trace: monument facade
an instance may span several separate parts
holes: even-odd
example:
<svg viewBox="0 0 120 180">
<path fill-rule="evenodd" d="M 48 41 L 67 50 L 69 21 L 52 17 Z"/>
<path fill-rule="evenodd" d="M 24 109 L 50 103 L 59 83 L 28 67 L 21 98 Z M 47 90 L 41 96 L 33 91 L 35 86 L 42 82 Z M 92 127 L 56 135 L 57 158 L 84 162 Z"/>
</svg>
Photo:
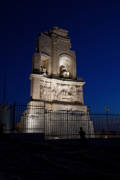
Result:
<svg viewBox="0 0 120 180">
<path fill-rule="evenodd" d="M 38 107 L 44 107 L 45 112 L 58 112 L 59 116 L 55 116 L 51 118 L 57 120 L 62 121 L 61 113 L 67 111 L 74 113 L 76 116 L 77 121 L 82 120 L 84 127 L 85 132 L 87 127 L 89 124 L 89 133 L 93 135 L 93 125 L 89 118 L 89 114 L 87 111 L 87 107 L 84 103 L 83 92 L 83 86 L 85 83 L 81 78 L 77 78 L 76 73 L 76 57 L 75 53 L 71 48 L 71 43 L 70 39 L 68 35 L 68 31 L 57 27 L 53 27 L 52 29 L 47 32 L 42 33 L 38 36 L 36 44 L 36 51 L 33 56 L 32 63 L 32 74 L 30 75 L 31 87 L 31 91 L 30 93 L 31 99 L 23 116 L 20 124 L 24 124 L 25 130 L 27 132 L 41 132 L 45 131 L 45 121 L 48 127 L 50 123 L 49 122 L 50 120 L 48 115 L 47 117 L 47 121 L 44 113 L 39 113 Z M 51 133 L 55 134 L 58 132 L 51 130 L 49 127 L 50 131 L 45 133 Z M 68 121 L 73 117 L 69 113 L 68 117 Z M 62 127 L 64 133 L 65 131 L 65 126 L 63 122 Z M 78 113 L 84 114 L 84 116 L 79 117 Z M 78 131 L 79 131 L 77 126 L 76 135 Z M 51 125 L 54 126 L 55 121 Z M 72 121 L 72 124 L 69 126 L 74 126 Z"/>
</svg>

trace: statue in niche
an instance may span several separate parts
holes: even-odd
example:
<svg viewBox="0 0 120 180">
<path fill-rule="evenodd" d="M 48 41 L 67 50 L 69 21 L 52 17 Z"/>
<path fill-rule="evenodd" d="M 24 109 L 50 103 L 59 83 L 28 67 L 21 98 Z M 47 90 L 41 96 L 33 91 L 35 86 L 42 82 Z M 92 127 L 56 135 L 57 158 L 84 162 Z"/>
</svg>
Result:
<svg viewBox="0 0 120 180">
<path fill-rule="evenodd" d="M 62 65 L 61 67 L 60 65 L 60 77 L 65 78 L 69 78 L 70 76 L 69 72 L 68 72 L 66 67 Z"/>
<path fill-rule="evenodd" d="M 47 67 L 48 63 L 47 60 L 41 60 L 40 65 L 40 70 L 41 74 L 46 75 L 47 75 Z"/>
<path fill-rule="evenodd" d="M 43 68 L 43 75 L 47 75 L 47 71 L 46 68 Z"/>
<path fill-rule="evenodd" d="M 65 78 L 66 78 L 66 79 L 71 77 L 71 74 L 72 70 L 71 72 L 72 67 L 72 63 L 71 58 L 69 55 L 63 54 L 59 57 L 59 66 L 60 70 L 59 68 L 60 72 L 59 70 L 60 73 L 60 77 Z"/>
</svg>

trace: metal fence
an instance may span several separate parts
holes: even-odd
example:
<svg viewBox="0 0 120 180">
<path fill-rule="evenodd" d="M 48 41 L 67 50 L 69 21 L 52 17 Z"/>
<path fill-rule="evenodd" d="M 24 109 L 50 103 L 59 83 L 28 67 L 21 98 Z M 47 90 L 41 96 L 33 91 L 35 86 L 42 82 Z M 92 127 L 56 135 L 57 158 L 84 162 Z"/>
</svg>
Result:
<svg viewBox="0 0 120 180">
<path fill-rule="evenodd" d="M 49 111 L 45 110 L 45 106 L 43 106 L 21 105 L 13 105 L 10 107 L 6 109 L 2 116 L 3 117 L 4 117 L 4 113 L 6 118 L 2 121 L 6 123 L 4 129 L 4 131 L 18 133 L 42 133 L 48 138 L 78 138 L 79 136 L 79 132 L 81 126 L 85 132 L 87 137 L 99 137 L 97 138 L 106 137 L 104 138 L 113 137 L 120 137 L 120 114 L 105 114 L 89 113 L 70 111 L 55 111 L 57 112 Z M 7 114 L 8 109 L 9 110 L 8 116 Z M 0 110 L 4 112 L 4 109 Z M 10 118 L 8 118 L 9 114 Z"/>
<path fill-rule="evenodd" d="M 120 114 L 112 114 L 108 113 L 110 114 L 106 113 L 104 114 L 100 113 L 102 114 L 98 113 L 100 114 L 96 113 L 90 113 L 90 118 L 93 123 L 94 129 L 94 130 L 96 137 L 102 137 L 102 136 L 107 138 L 108 137 L 120 137 Z"/>
</svg>

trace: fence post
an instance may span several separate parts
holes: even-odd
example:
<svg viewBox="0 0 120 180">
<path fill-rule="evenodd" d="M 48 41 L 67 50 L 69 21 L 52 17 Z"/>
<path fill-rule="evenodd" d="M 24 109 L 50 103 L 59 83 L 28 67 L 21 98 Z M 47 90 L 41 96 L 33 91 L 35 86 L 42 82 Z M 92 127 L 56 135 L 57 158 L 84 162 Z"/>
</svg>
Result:
<svg viewBox="0 0 120 180">
<path fill-rule="evenodd" d="M 89 138 L 90 133 L 89 130 L 89 118 L 88 120 L 89 116 L 89 112 L 87 112 L 86 120 L 88 124 L 88 131 L 87 129 L 88 133 L 87 131 L 87 137 Z"/>
<path fill-rule="evenodd" d="M 89 139 L 91 135 L 89 124 L 91 122 L 89 121 L 90 119 L 90 114 L 91 108 L 89 105 L 87 108 L 87 115 L 88 127 L 88 133 L 87 131 L 88 135 L 87 135 Z"/>
<path fill-rule="evenodd" d="M 109 108 L 107 106 L 105 109 L 106 113 L 106 117 L 107 129 L 107 133 L 109 133 L 109 124 L 108 120 L 109 122 L 108 118 Z"/>
<path fill-rule="evenodd" d="M 46 134 L 45 130 L 46 131 L 45 125 L 46 127 L 45 120 L 45 101 L 44 104 L 44 112 L 43 110 L 44 114 L 44 135 Z"/>
<path fill-rule="evenodd" d="M 68 109 L 67 111 L 67 139 L 68 137 Z"/>
</svg>

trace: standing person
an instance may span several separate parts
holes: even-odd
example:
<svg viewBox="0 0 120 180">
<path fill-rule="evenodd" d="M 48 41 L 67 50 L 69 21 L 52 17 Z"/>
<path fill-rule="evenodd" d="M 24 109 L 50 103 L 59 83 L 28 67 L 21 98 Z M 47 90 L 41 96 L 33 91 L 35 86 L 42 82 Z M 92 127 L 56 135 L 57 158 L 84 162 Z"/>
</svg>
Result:
<svg viewBox="0 0 120 180">
<path fill-rule="evenodd" d="M 81 141 L 81 142 L 83 146 L 87 145 L 86 133 L 85 132 L 81 126 L 80 129 L 79 133 Z"/>
</svg>

